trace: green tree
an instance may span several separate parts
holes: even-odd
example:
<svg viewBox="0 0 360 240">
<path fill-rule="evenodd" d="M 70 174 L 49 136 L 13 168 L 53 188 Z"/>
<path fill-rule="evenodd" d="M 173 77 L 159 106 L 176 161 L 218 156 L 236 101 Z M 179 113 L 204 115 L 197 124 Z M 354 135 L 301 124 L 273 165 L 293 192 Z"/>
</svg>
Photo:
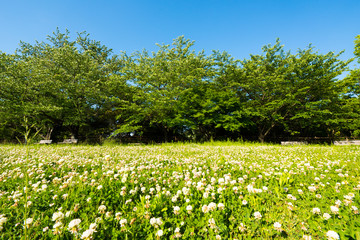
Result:
<svg viewBox="0 0 360 240">
<path fill-rule="evenodd" d="M 346 113 L 343 116 L 345 119 L 346 124 L 343 127 L 343 131 L 347 132 L 349 136 L 354 137 L 359 137 L 360 135 L 360 76 L 360 67 L 352 70 L 346 78 L 345 91 L 347 94 L 344 95 L 343 103 L 342 107 Z M 354 43 L 355 43 L 354 55 L 360 65 L 360 35 L 356 36 Z"/>
<path fill-rule="evenodd" d="M 130 85 L 135 86 L 135 94 L 131 102 L 122 111 L 117 118 L 122 119 L 121 125 L 115 133 L 121 133 L 134 131 L 143 132 L 150 128 L 153 128 L 162 133 L 163 140 L 168 141 L 171 137 L 183 135 L 190 132 L 195 132 L 199 131 L 199 126 L 204 123 L 198 123 L 199 117 L 196 110 L 199 106 L 199 99 L 202 98 L 203 90 L 206 80 L 211 77 L 211 61 L 206 58 L 203 52 L 197 54 L 190 50 L 194 43 L 183 37 L 176 38 L 172 45 L 158 45 L 159 50 L 151 55 L 146 50 L 134 54 L 129 61 L 125 75 L 130 80 Z"/>
</svg>

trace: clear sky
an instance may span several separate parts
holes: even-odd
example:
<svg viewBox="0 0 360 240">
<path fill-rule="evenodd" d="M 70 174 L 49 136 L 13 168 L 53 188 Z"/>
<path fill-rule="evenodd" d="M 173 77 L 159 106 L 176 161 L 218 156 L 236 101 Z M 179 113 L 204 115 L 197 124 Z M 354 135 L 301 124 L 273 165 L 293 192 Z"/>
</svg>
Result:
<svg viewBox="0 0 360 240">
<path fill-rule="evenodd" d="M 345 50 L 341 58 L 346 59 L 353 57 L 354 43 L 355 36 L 360 34 L 360 0 L 237 0 L 134 0 L 122 1 L 64 0 L 60 1 L 14 0 L 10 1 L 0 0 L 0 52 L 13 53 L 18 46 L 20 40 L 35 44 L 35 40 L 42 41 L 59 27 L 61 31 L 68 29 L 74 38 L 77 32 L 87 31 L 91 38 L 100 41 L 117 53 L 124 51 L 131 53 L 137 50 L 146 49 L 152 51 L 158 50 L 154 43 L 163 43 L 170 44 L 173 39 L 181 35 L 195 41 L 195 50 L 205 50 L 208 55 L 213 50 L 227 51 L 237 59 L 249 58 L 249 54 L 257 54 L 261 52 L 261 47 L 266 44 L 275 43 L 276 37 L 280 39 L 286 50 L 290 50 L 294 53 L 299 48 L 306 48 L 310 42 L 322 53 Z"/>
</svg>

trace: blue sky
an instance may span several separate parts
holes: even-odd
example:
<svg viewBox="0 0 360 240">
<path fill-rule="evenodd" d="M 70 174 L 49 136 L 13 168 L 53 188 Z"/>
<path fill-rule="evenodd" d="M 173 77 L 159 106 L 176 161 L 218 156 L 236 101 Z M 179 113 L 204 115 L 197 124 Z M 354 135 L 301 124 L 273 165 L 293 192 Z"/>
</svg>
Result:
<svg viewBox="0 0 360 240">
<path fill-rule="evenodd" d="M 26 42 L 33 43 L 37 40 L 42 41 L 59 27 L 62 32 L 67 28 L 71 32 L 71 36 L 75 36 L 76 32 L 87 31 L 93 39 L 100 41 L 117 53 L 124 51 L 131 53 L 137 50 L 147 49 L 151 51 L 157 50 L 155 43 L 171 43 L 173 39 L 181 35 L 195 41 L 195 50 L 199 51 L 203 49 L 209 54 L 214 50 L 227 51 L 234 57 L 238 59 L 248 58 L 250 54 L 261 53 L 261 47 L 266 44 L 275 43 L 276 38 L 280 38 L 286 49 L 294 52 L 299 48 L 306 48 L 310 42 L 322 53 L 345 50 L 341 58 L 346 59 L 353 57 L 354 43 L 355 36 L 360 34 L 360 0 L 249 0 L 245 1 L 227 0 L 166 0 L 92 1 L 93 0 L 31 1 L 0 1 L 0 51 L 13 53 L 21 40 Z M 355 67 L 355 61 L 350 67 Z"/>
</svg>

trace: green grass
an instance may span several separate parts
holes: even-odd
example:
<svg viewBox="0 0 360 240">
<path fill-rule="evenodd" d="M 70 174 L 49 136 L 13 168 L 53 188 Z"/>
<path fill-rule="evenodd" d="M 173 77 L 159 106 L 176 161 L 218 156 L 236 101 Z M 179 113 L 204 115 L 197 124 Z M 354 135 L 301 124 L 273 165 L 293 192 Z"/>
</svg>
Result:
<svg viewBox="0 0 360 240">
<path fill-rule="evenodd" d="M 325 239 L 329 230 L 334 231 L 343 239 L 359 239 L 360 229 L 360 218 L 356 209 L 360 207 L 359 191 L 360 187 L 360 146 L 327 146 L 323 145 L 291 146 L 251 143 L 223 142 L 202 143 L 183 143 L 137 146 L 121 146 L 117 145 L 97 146 L 32 145 L 26 146 L 4 145 L 0 147 L 0 205 L 1 239 L 79 239 L 87 233 L 94 239 L 167 239 L 178 237 L 190 239 L 301 239 L 305 235 L 317 239 Z M 68 224 L 74 219 L 81 219 L 80 224 L 72 227 Z M 24 212 L 33 221 L 26 226 Z M 262 217 L 257 220 L 255 212 L 260 212 Z M 315 207 L 320 209 L 320 214 L 313 213 Z M 155 224 L 160 217 L 162 224 Z M 192 207 L 191 213 L 187 209 L 188 205 Z"/>
</svg>

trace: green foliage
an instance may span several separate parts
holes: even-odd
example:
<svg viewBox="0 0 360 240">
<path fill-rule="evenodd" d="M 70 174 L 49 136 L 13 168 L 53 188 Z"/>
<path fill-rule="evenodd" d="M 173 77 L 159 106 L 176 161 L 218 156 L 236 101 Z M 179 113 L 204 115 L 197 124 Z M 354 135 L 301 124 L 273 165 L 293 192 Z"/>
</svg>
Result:
<svg viewBox="0 0 360 240">
<path fill-rule="evenodd" d="M 224 142 L 212 142 L 204 144 L 165 144 L 161 146 L 37 146 L 3 146 L 0 151 L 0 239 L 76 239 L 85 238 L 86 232 L 94 239 L 171 239 L 180 236 L 184 239 L 215 239 L 217 235 L 223 239 L 299 239 L 309 235 L 314 239 L 325 239 L 330 230 L 340 235 L 341 239 L 356 239 L 360 231 L 359 219 L 360 185 L 358 146 L 283 146 Z M 75 226 L 70 224 L 75 219 L 81 220 Z M 160 229 L 164 234 L 156 237 Z"/>
<path fill-rule="evenodd" d="M 86 32 L 78 33 L 76 38 L 72 41 L 69 31 L 61 32 L 57 29 L 45 42 L 28 43 L 20 42 L 20 46 L 14 54 L 0 53 L 0 140 L 13 140 L 23 137 L 23 120 L 27 119 L 34 132 L 38 132 L 38 138 L 51 139 L 58 141 L 74 136 L 87 143 L 102 142 L 110 136 L 120 141 L 140 142 L 197 141 L 236 139 L 258 140 L 262 142 L 291 137 L 324 137 L 328 139 L 359 136 L 359 109 L 360 79 L 359 69 L 352 70 L 345 79 L 337 79 L 347 68 L 350 61 L 339 60 L 341 53 L 320 54 L 311 46 L 294 54 L 284 49 L 279 40 L 262 48 L 262 54 L 250 55 L 249 59 L 236 60 L 226 52 L 213 51 L 212 55 L 206 56 L 204 51 L 196 52 L 193 49 L 195 42 L 181 36 L 173 40 L 171 45 L 158 45 L 158 51 L 150 53 L 146 50 L 129 55 L 123 52 L 118 55 L 114 54 L 111 49 L 92 39 Z M 360 60 L 360 40 L 358 35 L 355 41 L 355 56 Z"/>
</svg>

